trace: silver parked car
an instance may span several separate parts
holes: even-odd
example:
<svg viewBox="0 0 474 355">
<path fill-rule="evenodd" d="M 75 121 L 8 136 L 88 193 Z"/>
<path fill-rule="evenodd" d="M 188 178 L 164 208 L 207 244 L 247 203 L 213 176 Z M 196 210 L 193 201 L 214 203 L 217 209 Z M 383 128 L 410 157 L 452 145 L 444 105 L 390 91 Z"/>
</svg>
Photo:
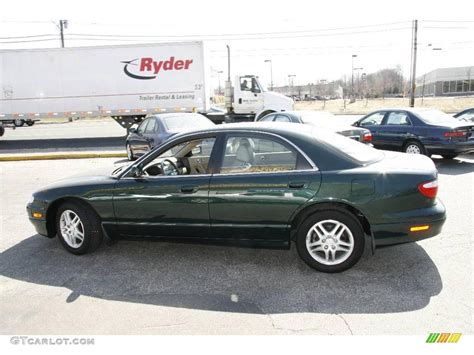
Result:
<svg viewBox="0 0 474 355">
<path fill-rule="evenodd" d="M 307 124 L 317 127 L 323 128 L 364 143 L 371 144 L 372 140 L 372 135 L 370 130 L 364 128 L 351 126 L 341 122 L 336 116 L 329 112 L 325 111 L 287 111 L 283 112 L 277 112 L 271 113 L 257 120 L 259 122 L 285 122 Z"/>
</svg>

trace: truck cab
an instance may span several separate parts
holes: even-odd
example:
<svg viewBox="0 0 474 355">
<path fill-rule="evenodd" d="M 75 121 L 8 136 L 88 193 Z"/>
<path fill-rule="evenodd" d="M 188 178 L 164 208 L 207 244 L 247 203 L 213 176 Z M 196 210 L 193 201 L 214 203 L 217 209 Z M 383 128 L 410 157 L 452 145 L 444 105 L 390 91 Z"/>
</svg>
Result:
<svg viewBox="0 0 474 355">
<path fill-rule="evenodd" d="M 294 103 L 292 99 L 278 93 L 268 91 L 265 86 L 261 84 L 257 76 L 251 75 L 242 75 L 235 77 L 233 108 L 234 114 L 248 114 L 255 115 L 256 118 L 271 112 L 284 111 L 288 111 L 293 110 L 293 105 Z"/>
</svg>

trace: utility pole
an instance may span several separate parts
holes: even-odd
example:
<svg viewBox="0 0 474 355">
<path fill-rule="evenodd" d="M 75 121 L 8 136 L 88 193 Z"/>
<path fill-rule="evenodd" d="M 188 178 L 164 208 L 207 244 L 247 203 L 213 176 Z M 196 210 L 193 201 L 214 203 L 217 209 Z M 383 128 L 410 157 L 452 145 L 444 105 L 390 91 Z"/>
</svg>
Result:
<svg viewBox="0 0 474 355">
<path fill-rule="evenodd" d="M 61 43 L 61 48 L 64 48 L 64 29 L 67 29 L 68 25 L 68 20 L 59 20 L 60 37 Z"/>
<path fill-rule="evenodd" d="M 415 104 L 415 100 L 416 80 L 416 73 L 417 51 L 417 36 L 418 20 L 414 20 L 413 23 L 413 30 L 412 63 L 412 68 L 411 89 L 410 101 L 409 106 L 414 108 Z"/>
</svg>

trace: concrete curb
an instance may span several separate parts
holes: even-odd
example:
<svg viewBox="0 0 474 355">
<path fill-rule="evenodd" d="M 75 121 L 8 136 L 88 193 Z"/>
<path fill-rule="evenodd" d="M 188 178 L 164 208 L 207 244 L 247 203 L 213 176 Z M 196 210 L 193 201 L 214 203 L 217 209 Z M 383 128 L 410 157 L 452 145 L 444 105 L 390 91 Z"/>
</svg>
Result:
<svg viewBox="0 0 474 355">
<path fill-rule="evenodd" d="M 0 161 L 18 161 L 41 160 L 47 160 L 70 159 L 78 159 L 101 158 L 120 158 L 127 157 L 127 153 L 117 152 L 87 152 L 73 153 L 75 152 L 67 153 L 64 152 L 58 153 L 51 152 L 53 153 L 36 154 L 26 155 L 15 154 L 2 156 L 0 154 Z"/>
</svg>

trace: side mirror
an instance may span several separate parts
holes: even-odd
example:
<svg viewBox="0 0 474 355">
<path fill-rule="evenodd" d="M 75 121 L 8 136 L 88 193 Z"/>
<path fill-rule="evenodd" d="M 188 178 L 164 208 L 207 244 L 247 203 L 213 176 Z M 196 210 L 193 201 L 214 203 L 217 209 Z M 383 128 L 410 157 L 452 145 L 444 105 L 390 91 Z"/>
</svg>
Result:
<svg viewBox="0 0 474 355">
<path fill-rule="evenodd" d="M 129 128 L 129 133 L 137 133 L 137 128 L 136 127 L 133 127 Z"/>
<path fill-rule="evenodd" d="M 353 126 L 358 127 L 360 126 L 360 124 L 357 120 L 356 122 L 352 124 Z"/>
<path fill-rule="evenodd" d="M 194 155 L 198 155 L 202 153 L 202 147 L 200 146 L 198 146 L 192 149 L 192 154 Z"/>
</svg>

